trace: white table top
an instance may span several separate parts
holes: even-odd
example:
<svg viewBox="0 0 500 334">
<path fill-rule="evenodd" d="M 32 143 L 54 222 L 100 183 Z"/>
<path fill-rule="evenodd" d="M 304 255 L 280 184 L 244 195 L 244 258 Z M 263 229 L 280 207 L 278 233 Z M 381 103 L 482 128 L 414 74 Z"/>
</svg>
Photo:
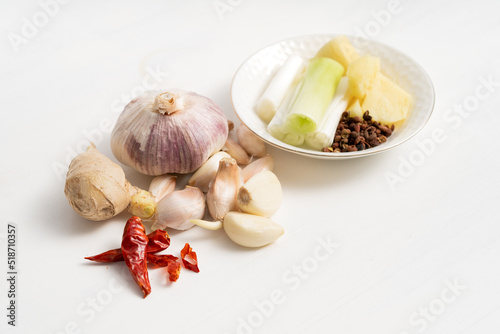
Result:
<svg viewBox="0 0 500 334">
<path fill-rule="evenodd" d="M 0 282 L 0 333 L 132 333 L 160 331 L 167 333 L 423 333 L 498 333 L 500 329 L 499 159 L 496 121 L 500 121 L 500 62 L 498 5 L 497 1 L 252 1 L 230 0 L 175 2 L 171 1 L 113 1 L 101 2 L 46 0 L 2 3 L 0 12 L 2 60 L 0 66 L 2 110 L 0 116 L 0 198 L 1 204 L 0 259 L 3 276 Z M 265 46 L 288 37 L 319 33 L 336 33 L 367 36 L 406 52 L 424 67 L 435 85 L 436 102 L 433 116 L 422 131 L 411 140 L 387 152 L 365 158 L 342 161 L 315 160 L 270 148 L 284 192 L 283 205 L 273 219 L 285 226 L 285 235 L 272 245 L 259 249 L 245 249 L 232 243 L 223 233 L 194 228 L 185 232 L 172 232 L 171 254 L 177 252 L 189 241 L 198 255 L 201 273 L 183 270 L 177 283 L 168 284 L 164 270 L 149 271 L 153 292 L 145 301 L 123 265 L 92 265 L 82 258 L 118 246 L 127 213 L 102 223 L 87 222 L 72 211 L 64 195 L 64 174 L 72 155 L 84 149 L 90 139 L 110 158 L 109 132 L 125 102 L 147 85 L 188 89 L 207 96 L 220 105 L 229 119 L 238 122 L 230 102 L 230 82 L 238 66 L 251 54 Z M 8 326 L 7 224 L 17 225 L 16 327 Z M 135 185 L 146 188 L 150 179 L 126 167 L 127 178 Z M 444 134 L 439 142 L 432 138 L 436 128 Z M 388 177 L 397 175 L 397 182 L 388 182 Z"/>
</svg>

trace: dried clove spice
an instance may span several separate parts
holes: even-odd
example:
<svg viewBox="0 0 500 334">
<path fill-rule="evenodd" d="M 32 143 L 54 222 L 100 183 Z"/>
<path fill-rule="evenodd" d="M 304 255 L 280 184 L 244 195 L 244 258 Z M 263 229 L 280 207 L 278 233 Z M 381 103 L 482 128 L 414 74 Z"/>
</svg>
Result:
<svg viewBox="0 0 500 334">
<path fill-rule="evenodd" d="M 350 117 L 348 111 L 345 111 L 342 115 L 334 137 L 334 141 L 330 146 L 323 149 L 324 152 L 331 152 L 335 153 L 346 152 L 353 152 L 368 149 L 379 145 L 387 141 L 387 137 L 391 136 L 394 129 L 394 125 L 385 125 L 373 120 L 368 111 L 363 114 L 362 118 L 357 116 Z"/>
</svg>

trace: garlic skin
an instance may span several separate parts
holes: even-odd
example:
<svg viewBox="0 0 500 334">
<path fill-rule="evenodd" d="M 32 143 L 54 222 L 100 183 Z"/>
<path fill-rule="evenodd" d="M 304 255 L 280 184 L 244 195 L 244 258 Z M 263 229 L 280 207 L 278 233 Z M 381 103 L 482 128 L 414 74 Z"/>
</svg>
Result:
<svg viewBox="0 0 500 334">
<path fill-rule="evenodd" d="M 273 242 L 281 236 L 284 232 L 284 228 L 268 218 L 239 212 L 230 212 L 226 214 L 223 222 L 223 226 L 226 233 L 232 241 L 242 246 L 249 247 L 261 247 Z"/>
<path fill-rule="evenodd" d="M 246 165 L 250 163 L 252 161 L 251 160 L 246 151 L 234 140 L 230 138 L 227 138 L 227 140 L 222 150 L 226 152 L 240 164 Z"/>
<path fill-rule="evenodd" d="M 214 153 L 220 150 L 224 145 L 228 135 L 228 127 L 227 120 L 223 112 L 212 100 L 192 92 L 188 92 L 180 89 L 171 89 L 163 91 L 148 91 L 128 103 L 119 117 L 111 135 L 111 146 L 113 154 L 122 163 L 129 166 L 146 175 L 161 175 L 169 173 L 189 173 L 195 171 Z"/>
<path fill-rule="evenodd" d="M 164 197 L 157 203 L 155 216 L 154 217 L 154 222 L 151 228 L 153 231 L 157 229 L 164 229 L 168 227 L 179 230 L 186 230 L 194 226 L 194 224 L 190 222 L 190 219 L 202 219 L 205 212 L 205 199 L 203 194 L 199 188 L 186 186 L 186 189 L 174 191 Z"/>
<path fill-rule="evenodd" d="M 229 154 L 225 152 L 217 152 L 208 159 L 188 180 L 188 185 L 200 188 L 205 194 L 208 191 L 210 183 L 214 178 L 217 173 L 219 167 L 219 163 L 221 159 L 226 158 L 232 158 Z"/>
<path fill-rule="evenodd" d="M 256 136 L 246 125 L 242 123 L 239 126 L 236 131 L 238 141 L 240 145 L 250 156 L 261 157 L 265 156 L 267 152 L 265 144 L 262 139 Z"/>
<path fill-rule="evenodd" d="M 272 156 L 271 155 L 267 155 L 263 157 L 254 161 L 248 165 L 241 171 L 241 175 L 243 179 L 243 182 L 247 182 L 250 178 L 259 173 L 263 171 L 273 171 L 274 167 L 274 160 Z"/>
<path fill-rule="evenodd" d="M 242 212 L 253 214 L 266 217 L 271 217 L 280 207 L 282 200 L 282 190 L 280 182 L 274 173 L 270 171 L 264 171 L 257 174 L 251 178 L 239 189 L 237 197 L 238 206 Z"/>
<path fill-rule="evenodd" d="M 236 197 L 241 184 L 239 173 L 239 169 L 236 160 L 232 158 L 224 158 L 220 160 L 218 171 L 209 188 L 206 199 L 209 212 L 215 220 L 222 220 L 226 214 L 228 212 L 237 208 L 237 202 Z"/>
<path fill-rule="evenodd" d="M 177 177 L 169 174 L 159 176 L 155 177 L 151 182 L 149 187 L 149 191 L 154 197 L 157 204 L 162 198 L 175 190 Z"/>
</svg>

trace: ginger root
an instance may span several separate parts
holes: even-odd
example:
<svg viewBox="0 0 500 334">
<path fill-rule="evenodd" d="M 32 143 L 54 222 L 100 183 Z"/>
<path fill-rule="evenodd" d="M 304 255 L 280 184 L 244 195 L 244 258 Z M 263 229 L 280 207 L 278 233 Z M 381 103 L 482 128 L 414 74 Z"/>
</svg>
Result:
<svg viewBox="0 0 500 334">
<path fill-rule="evenodd" d="M 141 218 L 149 218 L 154 212 L 155 208 L 154 197 L 150 195 L 145 196 L 143 191 L 138 188 L 133 186 L 126 180 L 124 172 L 121 167 L 99 152 L 92 142 L 87 151 L 80 154 L 73 159 L 71 163 L 67 174 L 64 192 L 71 206 L 78 214 L 87 219 L 95 221 L 101 221 L 111 218 L 120 213 L 128 207 L 130 212 L 142 216 Z M 132 199 L 135 205 L 129 206 Z"/>
</svg>

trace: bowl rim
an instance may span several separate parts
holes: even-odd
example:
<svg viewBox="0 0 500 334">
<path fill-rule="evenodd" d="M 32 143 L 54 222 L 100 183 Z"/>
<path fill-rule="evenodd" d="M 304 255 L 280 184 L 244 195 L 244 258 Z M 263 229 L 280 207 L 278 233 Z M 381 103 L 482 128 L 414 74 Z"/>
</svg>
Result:
<svg viewBox="0 0 500 334">
<path fill-rule="evenodd" d="M 341 159 L 345 159 L 361 157 L 377 154 L 389 150 L 406 142 L 412 138 L 423 129 L 423 127 L 427 124 L 433 113 L 435 104 L 435 89 L 432 81 L 430 77 L 423 67 L 416 61 L 405 53 L 391 46 L 377 40 L 346 34 L 323 33 L 317 34 L 309 34 L 299 35 L 282 39 L 273 43 L 267 45 L 254 52 L 249 56 L 240 64 L 235 72 L 231 81 L 230 92 L 230 99 L 233 110 L 240 122 L 246 126 L 259 138 L 268 144 L 288 152 L 314 158 L 332 160 Z M 411 133 L 404 137 L 399 141 L 391 144 L 378 146 L 375 148 L 366 149 L 361 151 L 349 152 L 342 152 L 338 153 L 318 151 L 298 147 L 295 149 L 273 142 L 261 136 L 245 123 L 236 109 L 234 101 L 234 83 L 237 76 L 240 71 L 247 63 L 251 59 L 261 52 L 268 48 L 272 47 L 284 42 L 301 39 L 322 37 L 329 38 L 333 38 L 339 36 L 345 36 L 352 40 L 354 39 L 376 44 L 393 52 L 401 54 L 413 63 L 423 75 L 428 84 L 432 94 L 429 98 L 431 99 L 430 109 L 427 116 L 420 126 L 414 129 Z"/>
</svg>

